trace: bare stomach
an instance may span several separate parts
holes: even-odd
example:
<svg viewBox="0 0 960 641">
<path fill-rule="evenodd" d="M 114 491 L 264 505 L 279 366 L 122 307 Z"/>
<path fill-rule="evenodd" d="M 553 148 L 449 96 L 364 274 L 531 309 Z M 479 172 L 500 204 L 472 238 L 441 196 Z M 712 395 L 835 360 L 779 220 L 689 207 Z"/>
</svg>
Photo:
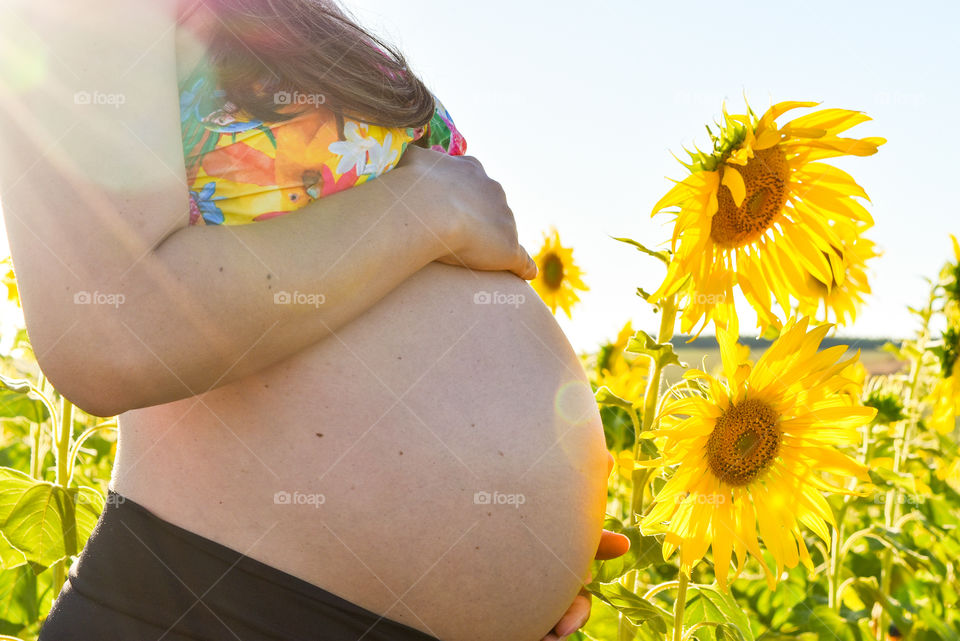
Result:
<svg viewBox="0 0 960 641">
<path fill-rule="evenodd" d="M 448 641 L 487 640 L 538 641 L 557 622 L 578 591 L 598 543 L 606 499 L 606 459 L 601 422 L 580 363 L 549 312 L 527 284 L 513 276 L 432 264 L 412 277 L 365 314 L 329 338 L 260 373 L 194 398 L 122 414 L 120 446 L 113 481 L 114 489 L 170 521 L 312 583 L 372 611 Z"/>
</svg>

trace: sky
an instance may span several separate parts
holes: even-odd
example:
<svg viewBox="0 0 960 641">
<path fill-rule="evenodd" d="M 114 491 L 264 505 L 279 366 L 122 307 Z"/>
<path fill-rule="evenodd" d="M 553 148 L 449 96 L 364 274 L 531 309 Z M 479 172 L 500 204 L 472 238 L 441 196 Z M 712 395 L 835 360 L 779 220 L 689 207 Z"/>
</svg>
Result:
<svg viewBox="0 0 960 641">
<path fill-rule="evenodd" d="M 525 246 L 535 254 L 546 229 L 554 225 L 580 265 L 590 288 L 570 319 L 558 319 L 577 350 L 592 349 L 632 319 L 636 328 L 655 332 L 658 322 L 649 305 L 634 294 L 638 286 L 652 292 L 663 278 L 663 267 L 610 237 L 628 236 L 654 246 L 668 237 L 667 215 L 650 220 L 651 207 L 685 169 L 671 156 L 694 143 L 709 146 L 704 125 L 718 118 L 724 101 L 732 114 L 742 108 L 745 94 L 756 112 L 782 100 L 821 100 L 824 106 L 863 110 L 875 119 L 856 128 L 849 135 L 886 137 L 888 141 L 874 157 L 837 160 L 870 194 L 876 226 L 869 234 L 884 253 L 871 263 L 873 293 L 853 326 L 839 330 L 842 336 L 906 337 L 915 325 L 905 306 L 922 304 L 927 290 L 922 277 L 933 276 L 952 254 L 948 233 L 960 234 L 960 209 L 952 190 L 957 186 L 954 112 L 960 101 L 958 76 L 960 3 L 928 0 L 903 2 L 847 0 L 684 2 L 605 0 L 584 3 L 565 0 L 489 0 L 470 2 L 443 0 L 343 0 L 361 22 L 403 49 L 415 69 L 443 102 L 490 175 L 504 185 Z M 754 325 L 748 317 L 740 323 L 745 332 Z"/>
</svg>

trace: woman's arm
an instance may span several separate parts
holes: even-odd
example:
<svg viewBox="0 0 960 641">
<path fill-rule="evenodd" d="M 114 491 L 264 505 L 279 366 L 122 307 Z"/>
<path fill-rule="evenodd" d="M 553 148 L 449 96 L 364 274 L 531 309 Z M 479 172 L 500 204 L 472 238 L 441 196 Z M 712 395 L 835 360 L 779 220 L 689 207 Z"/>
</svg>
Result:
<svg viewBox="0 0 960 641">
<path fill-rule="evenodd" d="M 501 191 L 474 160 L 449 158 L 419 149 L 399 168 L 367 184 L 321 200 L 287 216 L 241 227 L 189 227 L 174 49 L 174 0 L 93 0 L 88 2 L 7 0 L 3 15 L 4 69 L 20 64 L 24 77 L 0 88 L 0 196 L 31 341 L 43 370 L 62 393 L 88 412 L 103 416 L 188 397 L 255 372 L 300 351 L 356 317 L 424 265 L 437 259 L 481 269 L 506 269 L 532 277 L 531 260 L 516 242 L 516 228 Z"/>
</svg>

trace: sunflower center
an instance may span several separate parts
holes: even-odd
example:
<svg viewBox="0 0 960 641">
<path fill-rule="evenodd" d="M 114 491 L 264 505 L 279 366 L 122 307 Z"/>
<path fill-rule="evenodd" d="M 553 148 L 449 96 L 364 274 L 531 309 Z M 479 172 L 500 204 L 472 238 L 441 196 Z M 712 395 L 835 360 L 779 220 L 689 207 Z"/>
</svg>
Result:
<svg viewBox="0 0 960 641">
<path fill-rule="evenodd" d="M 564 277 L 564 265 L 562 259 L 555 253 L 551 252 L 544 257 L 542 261 L 541 268 L 543 280 L 547 287 L 553 290 L 557 290 L 561 287 Z"/>
<path fill-rule="evenodd" d="M 729 189 L 722 184 L 718 192 L 718 210 L 711 221 L 711 239 L 723 248 L 739 247 L 758 239 L 773 223 L 786 202 L 789 167 L 785 155 L 777 146 L 767 149 L 755 151 L 755 156 L 744 166 L 735 167 L 744 180 L 745 196 L 741 205 L 737 206 Z"/>
<path fill-rule="evenodd" d="M 770 406 L 759 400 L 749 399 L 731 407 L 719 417 L 707 443 L 707 454 L 709 466 L 716 477 L 723 482 L 735 486 L 744 486 L 753 481 L 773 461 L 780 449 L 781 435 L 778 425 L 778 416 Z"/>
</svg>

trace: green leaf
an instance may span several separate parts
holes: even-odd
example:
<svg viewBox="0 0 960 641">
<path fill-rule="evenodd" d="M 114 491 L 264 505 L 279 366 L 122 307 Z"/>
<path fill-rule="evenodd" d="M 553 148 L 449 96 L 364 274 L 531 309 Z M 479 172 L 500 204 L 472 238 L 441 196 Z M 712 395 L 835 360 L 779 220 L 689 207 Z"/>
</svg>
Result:
<svg viewBox="0 0 960 641">
<path fill-rule="evenodd" d="M 943 622 L 939 617 L 929 610 L 925 609 L 920 612 L 920 616 L 925 626 L 936 633 L 940 641 L 960 641 L 960 635 Z"/>
<path fill-rule="evenodd" d="M 915 549 L 908 538 L 902 530 L 894 528 L 887 528 L 880 525 L 870 527 L 871 534 L 882 540 L 897 552 L 900 559 L 907 563 L 914 569 L 921 565 L 928 568 L 936 567 L 938 571 L 945 571 L 940 562 L 923 551 Z"/>
<path fill-rule="evenodd" d="M 619 238 L 615 237 L 613 239 L 633 246 L 643 253 L 660 260 L 665 264 L 669 264 L 669 253 L 661 250 L 660 252 L 652 250 L 635 240 L 627 238 Z"/>
<path fill-rule="evenodd" d="M 105 506 L 105 500 L 102 494 L 94 488 L 83 486 L 79 488 L 73 488 L 69 490 L 75 501 L 77 548 L 82 549 L 96 524 Z"/>
<path fill-rule="evenodd" d="M 7 519 L 10 513 L 21 499 L 24 494 L 36 484 L 37 480 L 18 470 L 6 467 L 0 467 L 0 528 Z"/>
<path fill-rule="evenodd" d="M 662 560 L 662 543 L 652 536 L 644 536 L 637 527 L 630 527 L 614 529 L 605 525 L 605 528 L 627 536 L 630 541 L 630 548 L 628 552 L 620 557 L 601 562 L 594 574 L 594 581 L 601 583 L 612 583 L 630 571 L 645 568 L 654 563 Z"/>
<path fill-rule="evenodd" d="M 2 531 L 13 545 L 23 552 L 27 560 L 48 567 L 59 560 L 76 554 L 78 550 L 75 502 L 73 495 L 62 487 L 39 481 L 24 493 L 10 512 L 2 527 Z"/>
<path fill-rule="evenodd" d="M 602 584 L 595 581 L 585 586 L 592 594 L 615 609 L 636 625 L 646 622 L 662 633 L 666 633 L 668 623 L 673 618 L 670 614 L 661 608 L 635 594 L 619 583 Z"/>
<path fill-rule="evenodd" d="M 619 623 L 619 618 L 616 610 L 603 601 L 597 600 L 592 604 L 590 616 L 586 625 L 580 632 L 585 638 L 594 641 L 604 641 L 617 638 Z"/>
<path fill-rule="evenodd" d="M 913 624 L 906 616 L 904 609 L 896 600 L 883 594 L 879 587 L 876 577 L 861 577 L 852 582 L 851 586 L 869 610 L 874 603 L 879 603 L 883 609 L 887 612 L 900 631 L 905 634 L 909 632 Z"/>
<path fill-rule="evenodd" d="M 0 572 L 0 619 L 22 626 L 26 625 L 39 619 L 38 586 L 37 576 L 28 566 L 24 565 L 17 568 Z"/>
<path fill-rule="evenodd" d="M 671 343 L 662 344 L 658 343 L 646 333 L 642 331 L 638 331 L 634 336 L 630 338 L 625 351 L 650 357 L 661 369 L 669 365 L 674 365 L 685 367 L 676 354 Z"/>
<path fill-rule="evenodd" d="M 749 620 L 743 609 L 731 595 L 711 586 L 701 585 L 696 585 L 688 587 L 688 600 L 684 615 L 684 626 L 691 626 L 697 623 L 710 622 L 721 624 L 728 624 L 729 628 L 724 633 L 729 635 L 736 631 L 741 636 L 728 638 L 738 638 L 744 641 L 754 641 L 754 637 Z"/>
<path fill-rule="evenodd" d="M 4 388 L 11 391 L 19 393 L 27 393 L 31 390 L 32 386 L 30 381 L 26 379 L 16 379 L 2 375 L 0 375 L 0 387 Z"/>
<path fill-rule="evenodd" d="M 913 476 L 907 473 L 896 472 L 888 468 L 879 467 L 868 470 L 872 483 L 880 487 L 889 489 L 895 487 L 905 490 L 911 493 L 915 493 L 915 480 Z"/>
<path fill-rule="evenodd" d="M 27 559 L 22 552 L 13 546 L 2 532 L 0 532 L 0 569 L 5 570 L 9 570 L 23 565 L 27 563 Z"/>
<path fill-rule="evenodd" d="M 6 388 L 0 388 L 0 418 L 15 418 L 22 417 L 34 423 L 43 423 L 49 419 L 49 411 L 43 402 L 34 399 L 23 393 Z"/>
<path fill-rule="evenodd" d="M 817 634 L 817 639 L 835 639 L 839 641 L 859 641 L 856 626 L 852 623 L 838 614 L 827 605 L 818 605 L 811 610 L 807 619 L 807 628 Z"/>
<path fill-rule="evenodd" d="M 737 626 L 727 623 L 723 623 L 716 626 L 715 633 L 717 641 L 743 641 L 744 637 Z"/>
<path fill-rule="evenodd" d="M 606 386 L 601 386 L 596 390 L 595 395 L 596 402 L 599 404 L 620 407 L 629 411 L 633 411 L 633 404 L 629 401 L 620 397 L 615 394 Z"/>
</svg>

